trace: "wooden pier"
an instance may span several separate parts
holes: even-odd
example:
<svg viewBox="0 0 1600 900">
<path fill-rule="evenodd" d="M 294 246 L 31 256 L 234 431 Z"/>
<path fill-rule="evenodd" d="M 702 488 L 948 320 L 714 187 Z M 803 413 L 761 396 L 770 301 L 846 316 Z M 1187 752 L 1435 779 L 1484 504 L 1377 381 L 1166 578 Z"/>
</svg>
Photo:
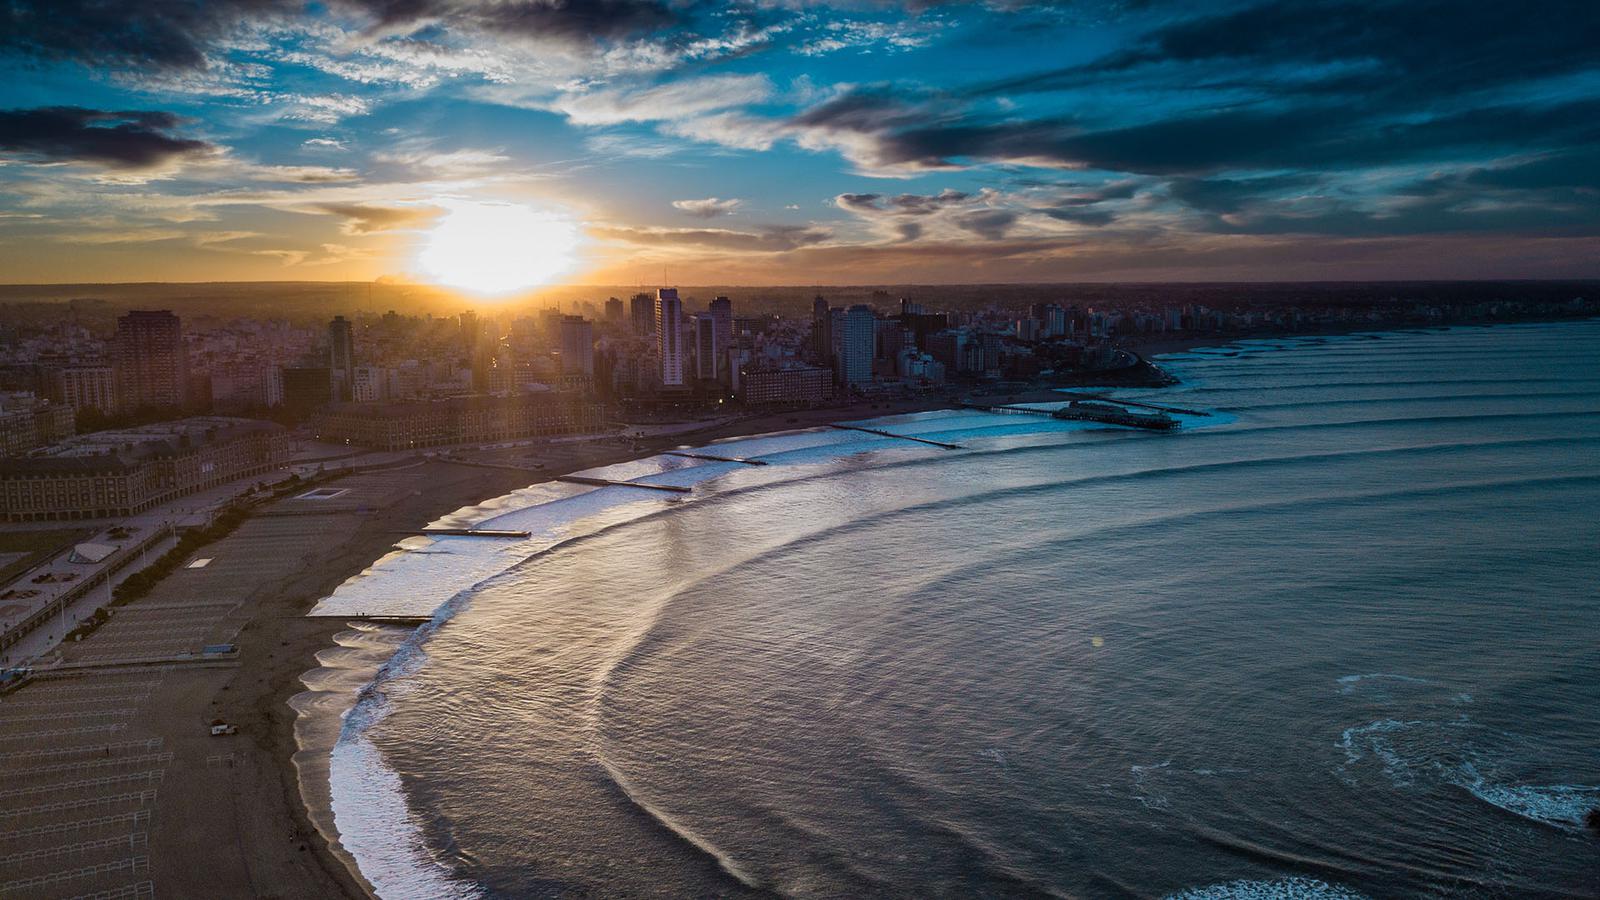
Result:
<svg viewBox="0 0 1600 900">
<path fill-rule="evenodd" d="M 692 488 L 683 486 L 614 480 L 574 475 L 559 476 L 554 480 L 570 483 L 602 487 L 613 486 L 638 488 L 677 493 L 690 493 Z"/>
<path fill-rule="evenodd" d="M 767 466 L 767 462 L 763 460 L 721 456 L 681 451 L 664 451 L 662 455 L 701 460 L 737 463 L 754 466 Z"/>
<path fill-rule="evenodd" d="M 839 430 L 855 431 L 879 436 L 916 442 L 939 447 L 945 449 L 964 449 L 961 445 L 937 441 L 908 435 L 898 434 L 884 430 L 876 429 L 860 426 L 830 423 L 829 427 Z"/>
</svg>

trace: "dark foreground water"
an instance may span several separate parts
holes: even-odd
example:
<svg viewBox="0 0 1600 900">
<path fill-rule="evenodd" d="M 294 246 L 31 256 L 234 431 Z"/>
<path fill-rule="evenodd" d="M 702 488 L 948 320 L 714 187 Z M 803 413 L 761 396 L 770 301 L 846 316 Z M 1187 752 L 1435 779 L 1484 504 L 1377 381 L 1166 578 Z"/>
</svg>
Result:
<svg viewBox="0 0 1600 900">
<path fill-rule="evenodd" d="M 1600 322 L 1243 344 L 1169 359 L 1183 386 L 1140 394 L 1220 412 L 1175 434 L 1131 433 L 1023 416 L 943 412 L 882 420 L 883 427 L 965 444 L 960 452 L 837 432 L 744 439 L 723 449 L 772 460 L 766 469 L 651 460 L 612 472 L 698 485 L 691 500 L 565 489 L 503 501 L 496 525 L 533 524 L 540 540 L 515 550 L 441 541 L 347 588 L 343 596 L 433 609 L 459 587 L 538 554 L 457 598 L 449 624 L 409 644 L 384 682 L 351 716 L 333 768 L 340 831 L 384 896 L 966 896 L 1403 897 L 1600 896 L 1600 836 L 1580 826 L 1600 786 Z"/>
</svg>

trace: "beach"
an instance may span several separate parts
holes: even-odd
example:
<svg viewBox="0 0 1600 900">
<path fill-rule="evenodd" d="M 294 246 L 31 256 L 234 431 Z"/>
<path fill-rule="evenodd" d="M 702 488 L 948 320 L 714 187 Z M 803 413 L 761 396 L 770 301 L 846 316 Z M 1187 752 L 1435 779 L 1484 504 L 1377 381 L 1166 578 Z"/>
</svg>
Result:
<svg viewBox="0 0 1600 900">
<path fill-rule="evenodd" d="M 234 532 L 197 550 L 148 594 L 116 610 L 108 624 L 62 650 L 68 670 L 47 672 L 0 700 L 0 751 L 6 759 L 55 761 L 18 785 L 13 799 L 0 798 L 0 856 L 19 859 L 4 881 L 63 884 L 80 891 L 156 888 L 166 896 L 365 897 L 370 889 L 333 841 L 326 801 L 326 760 L 301 750 L 291 700 L 307 690 L 301 680 L 348 626 L 342 619 L 305 617 L 315 602 L 390 552 L 403 535 L 459 509 L 565 474 L 733 436 L 822 425 L 831 421 L 944 405 L 932 400 L 875 403 L 739 417 L 634 440 L 607 439 L 535 445 L 542 466 L 538 471 L 494 463 L 494 450 L 475 454 L 476 462 L 418 458 L 372 471 L 356 471 L 318 484 L 345 492 L 330 501 L 285 498 L 257 508 Z M 237 644 L 236 658 L 177 665 L 162 655 L 198 642 Z M 62 833 L 76 839 L 71 865 L 49 855 L 62 847 Z M 213 720 L 237 726 L 238 734 L 215 738 L 208 733 Z M 301 766 L 311 775 L 310 808 L 302 791 Z"/>
</svg>

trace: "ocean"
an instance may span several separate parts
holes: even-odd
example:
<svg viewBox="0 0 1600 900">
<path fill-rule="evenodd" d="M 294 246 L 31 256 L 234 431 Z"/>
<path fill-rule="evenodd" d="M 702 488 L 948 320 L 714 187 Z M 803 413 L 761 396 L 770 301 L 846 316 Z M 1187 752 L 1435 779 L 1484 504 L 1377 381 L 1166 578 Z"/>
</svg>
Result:
<svg viewBox="0 0 1600 900">
<path fill-rule="evenodd" d="M 657 456 L 588 474 L 695 487 L 690 495 L 557 484 L 537 485 L 440 522 L 533 531 L 529 541 L 415 538 L 325 599 L 318 612 L 435 615 L 420 631 L 365 625 L 340 635 L 339 665 L 372 681 L 344 722 L 329 765 L 333 811 L 342 842 L 383 897 L 597 897 L 1600 897 L 1600 836 L 1582 824 L 1600 793 L 1600 320 L 1241 342 L 1158 358 L 1182 383 L 1115 395 L 1211 412 L 1168 434 L 1022 415 L 948 410 L 871 420 L 872 427 L 962 445 L 958 451 L 842 430 L 802 431 L 731 440 L 710 452 L 767 460 L 764 468 Z"/>
</svg>

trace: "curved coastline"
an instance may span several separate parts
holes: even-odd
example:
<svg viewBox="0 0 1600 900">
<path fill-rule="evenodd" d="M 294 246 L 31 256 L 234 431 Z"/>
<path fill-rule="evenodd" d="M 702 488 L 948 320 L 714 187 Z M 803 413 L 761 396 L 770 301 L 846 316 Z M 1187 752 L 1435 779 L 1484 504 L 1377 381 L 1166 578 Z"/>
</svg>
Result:
<svg viewBox="0 0 1600 900">
<path fill-rule="evenodd" d="M 360 746 L 368 763 L 382 763 L 362 732 L 383 719 L 383 685 L 407 666 L 396 665 L 398 656 L 408 647 L 415 666 L 426 660 L 422 646 L 433 631 L 465 607 L 457 603 L 479 586 L 534 558 L 638 517 L 629 515 L 612 522 L 596 521 L 593 528 L 573 529 L 585 517 L 582 513 L 549 524 L 540 547 L 530 547 L 515 562 L 495 567 L 432 596 L 448 598 L 431 611 L 410 611 L 433 616 L 429 623 L 414 629 L 383 626 L 371 630 L 355 627 L 337 633 L 334 645 L 317 654 L 319 665 L 301 676 L 306 689 L 289 700 L 296 712 L 294 761 L 308 817 L 326 841 L 328 848 L 370 896 L 381 896 L 341 829 L 335 801 L 333 755 L 343 746 Z M 711 446 L 728 441 L 762 439 L 823 430 L 829 422 L 876 419 L 921 412 L 955 411 L 946 400 L 929 400 L 890 404 L 869 404 L 751 418 L 696 432 L 654 439 L 649 447 L 621 458 L 595 459 L 592 465 L 569 467 L 572 472 L 586 472 L 612 466 L 638 467 L 664 450 L 686 446 L 683 439 L 692 437 L 694 446 Z M 430 527 L 470 527 L 589 492 L 583 490 L 564 497 L 529 495 L 567 471 L 552 471 L 527 486 L 457 509 L 429 523 Z M 414 877 L 420 870 L 437 894 L 442 877 L 450 895 L 476 896 L 475 888 L 450 881 L 448 869 L 430 856 L 414 830 L 400 839 L 412 856 L 402 862 Z M 340 585 L 323 603 L 349 588 L 360 585 L 392 561 L 429 555 L 433 539 L 414 537 Z M 724 464 L 685 465 L 674 459 L 677 471 L 693 470 L 693 481 L 720 476 L 730 469 Z M 401 805 L 395 808 L 392 796 L 382 803 L 406 817 L 398 776 L 385 768 L 380 789 L 398 795 Z M 382 897 L 413 895 L 414 891 L 391 884 Z M 1046 388 L 1027 398 L 1030 402 L 1050 401 L 1055 390 Z M 749 884 L 713 852 L 709 855 L 740 883 Z M 669 507 L 638 511 L 643 516 L 668 512 Z M 351 718 L 363 704 L 372 708 Z"/>
<path fill-rule="evenodd" d="M 435 621 L 393 643 L 392 638 L 359 628 L 340 632 L 334 652 L 317 655 L 324 666 L 304 676 L 309 690 L 295 700 L 301 721 L 296 723 L 296 738 L 301 737 L 301 722 L 305 723 L 305 739 L 295 764 L 300 767 L 302 791 L 309 806 L 321 806 L 310 814 L 335 851 L 370 893 L 375 893 L 354 856 L 340 844 L 339 824 L 329 783 L 333 771 L 327 761 L 345 732 L 362 729 L 382 716 L 358 718 L 351 729 L 345 717 L 362 703 L 382 705 L 382 684 L 409 666 L 394 664 L 397 647 L 413 647 L 418 651 L 409 658 L 418 664 L 425 658 L 420 649 L 431 631 L 461 608 L 448 601 L 435 612 Z M 546 521 L 541 546 L 522 548 L 532 553 L 519 553 L 520 560 L 497 566 L 466 583 L 426 596 L 462 599 L 478 585 L 515 568 L 522 561 L 583 539 L 615 522 L 632 520 L 635 516 L 617 517 L 604 505 L 596 510 L 576 503 L 571 515 Z M 451 524 L 480 523 L 591 493 L 584 491 L 518 506 L 536 498 L 516 491 L 475 507 L 466 507 L 447 517 Z M 681 466 L 676 464 L 653 473 L 676 484 L 725 475 L 732 470 L 723 465 Z M 816 411 L 821 414 L 813 424 L 852 418 L 881 417 L 943 408 L 943 404 L 926 404 L 898 409 Z M 726 437 L 747 437 L 807 429 L 778 423 L 776 417 L 729 429 Z M 639 501 L 638 515 L 650 515 L 671 509 L 667 501 Z M 638 468 L 655 454 L 648 450 L 631 455 L 629 478 L 645 474 Z M 1379 452 L 1425 452 L 1425 447 L 1389 448 Z M 1363 421 L 1332 423 L 1339 427 L 1359 427 Z M 1281 340 L 1285 346 L 1271 349 L 1294 349 L 1293 338 Z M 463 896 L 471 896 L 476 888 L 460 884 Z M 408 552 L 413 558 L 425 555 L 419 545 Z M 723 868 L 740 881 L 748 883 L 724 863 Z M 695 444 L 711 443 L 704 436 L 696 435 Z M 319 796 L 315 784 L 308 789 L 308 781 L 323 784 Z M 1224 362 L 1213 354 L 1203 362 Z M 672 442 L 675 446 L 688 436 L 679 434 Z M 448 876 L 448 868 L 428 859 Z M 608 463 L 597 463 L 582 470 L 597 469 Z M 400 891 L 382 896 L 404 896 L 408 892 Z M 380 567 L 381 563 L 369 568 L 363 577 Z M 339 694 L 340 700 L 331 699 L 328 694 Z M 586 520 L 592 528 L 578 526 Z M 621 466 L 622 459 L 608 464 Z M 360 583 L 359 577 L 345 584 Z M 397 790 L 398 776 L 393 779 Z"/>
</svg>

